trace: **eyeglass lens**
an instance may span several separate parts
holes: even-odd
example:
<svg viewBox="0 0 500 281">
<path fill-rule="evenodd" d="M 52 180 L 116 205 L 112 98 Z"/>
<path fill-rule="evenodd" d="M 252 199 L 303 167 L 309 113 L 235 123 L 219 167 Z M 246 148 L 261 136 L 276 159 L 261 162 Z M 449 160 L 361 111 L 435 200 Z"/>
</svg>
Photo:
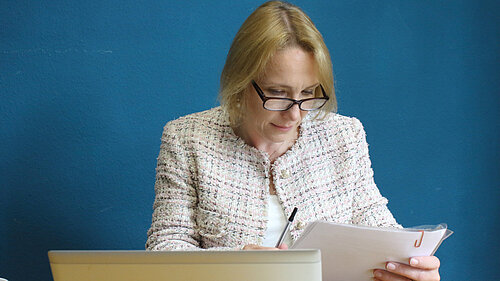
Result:
<svg viewBox="0 0 500 281">
<path fill-rule="evenodd" d="M 264 108 L 271 110 L 286 110 L 293 106 L 294 102 L 294 101 L 283 99 L 268 99 L 264 104 Z M 304 100 L 298 104 L 301 110 L 313 110 L 318 109 L 323 106 L 326 102 L 326 100 L 322 99 L 312 99 L 308 100 Z"/>
</svg>

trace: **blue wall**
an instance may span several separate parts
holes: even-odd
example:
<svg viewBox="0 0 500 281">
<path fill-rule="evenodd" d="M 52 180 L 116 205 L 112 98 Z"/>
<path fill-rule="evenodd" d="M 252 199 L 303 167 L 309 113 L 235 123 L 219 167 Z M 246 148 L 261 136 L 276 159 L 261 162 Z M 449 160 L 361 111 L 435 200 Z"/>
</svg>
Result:
<svg viewBox="0 0 500 281">
<path fill-rule="evenodd" d="M 46 252 L 50 249 L 143 249 L 152 211 L 155 164 L 164 123 L 185 114 L 217 106 L 218 79 L 231 41 L 240 25 L 260 1 L 199 1 L 115 1 L 0 1 L 0 8 L 0 231 L 0 276 L 13 280 L 51 280 Z M 500 27 L 498 1 L 338 1 L 297 1 L 316 23 L 332 53 L 340 113 L 361 118 L 367 132 L 376 181 L 399 222 L 406 226 L 447 222 L 456 233 L 436 252 L 442 260 L 442 280 L 493 280 L 499 276 L 500 170 Z"/>
</svg>

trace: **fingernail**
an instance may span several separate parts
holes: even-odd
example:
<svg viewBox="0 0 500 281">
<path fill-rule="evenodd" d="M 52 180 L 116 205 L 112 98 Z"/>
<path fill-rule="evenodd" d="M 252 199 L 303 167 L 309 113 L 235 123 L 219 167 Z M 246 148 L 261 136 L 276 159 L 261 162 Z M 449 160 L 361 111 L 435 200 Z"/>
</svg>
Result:
<svg viewBox="0 0 500 281">
<path fill-rule="evenodd" d="M 374 276 L 377 278 L 381 278 L 382 277 L 382 273 L 381 272 L 377 270 L 378 271 L 374 271 Z"/>
<path fill-rule="evenodd" d="M 414 266 L 418 265 L 418 260 L 414 258 L 411 258 L 410 261 L 410 265 Z"/>
<path fill-rule="evenodd" d="M 389 270 L 393 270 L 396 269 L 396 265 L 392 263 L 388 263 L 387 265 L 387 269 Z"/>
</svg>

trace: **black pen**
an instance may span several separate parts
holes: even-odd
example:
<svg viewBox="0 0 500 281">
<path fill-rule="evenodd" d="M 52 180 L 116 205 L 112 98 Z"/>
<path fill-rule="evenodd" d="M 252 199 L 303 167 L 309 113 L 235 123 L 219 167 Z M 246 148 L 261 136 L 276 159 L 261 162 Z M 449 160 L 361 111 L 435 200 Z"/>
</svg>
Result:
<svg viewBox="0 0 500 281">
<path fill-rule="evenodd" d="M 297 211 L 297 207 L 295 207 L 290 216 L 285 227 L 285 228 L 282 233 L 275 247 L 277 248 L 281 246 L 285 238 L 286 234 L 287 234 L 294 219 L 295 215 Z"/>
</svg>

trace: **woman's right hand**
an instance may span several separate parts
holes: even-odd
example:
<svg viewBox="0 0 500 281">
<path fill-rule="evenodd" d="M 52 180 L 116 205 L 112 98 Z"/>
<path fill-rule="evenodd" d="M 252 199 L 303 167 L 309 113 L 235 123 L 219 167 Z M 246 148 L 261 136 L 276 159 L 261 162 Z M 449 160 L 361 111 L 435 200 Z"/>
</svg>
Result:
<svg viewBox="0 0 500 281">
<path fill-rule="evenodd" d="M 285 244 L 283 244 L 277 248 L 275 247 L 266 247 L 253 244 L 248 244 L 243 247 L 243 250 L 287 250 L 288 248 L 289 247 Z"/>
</svg>

